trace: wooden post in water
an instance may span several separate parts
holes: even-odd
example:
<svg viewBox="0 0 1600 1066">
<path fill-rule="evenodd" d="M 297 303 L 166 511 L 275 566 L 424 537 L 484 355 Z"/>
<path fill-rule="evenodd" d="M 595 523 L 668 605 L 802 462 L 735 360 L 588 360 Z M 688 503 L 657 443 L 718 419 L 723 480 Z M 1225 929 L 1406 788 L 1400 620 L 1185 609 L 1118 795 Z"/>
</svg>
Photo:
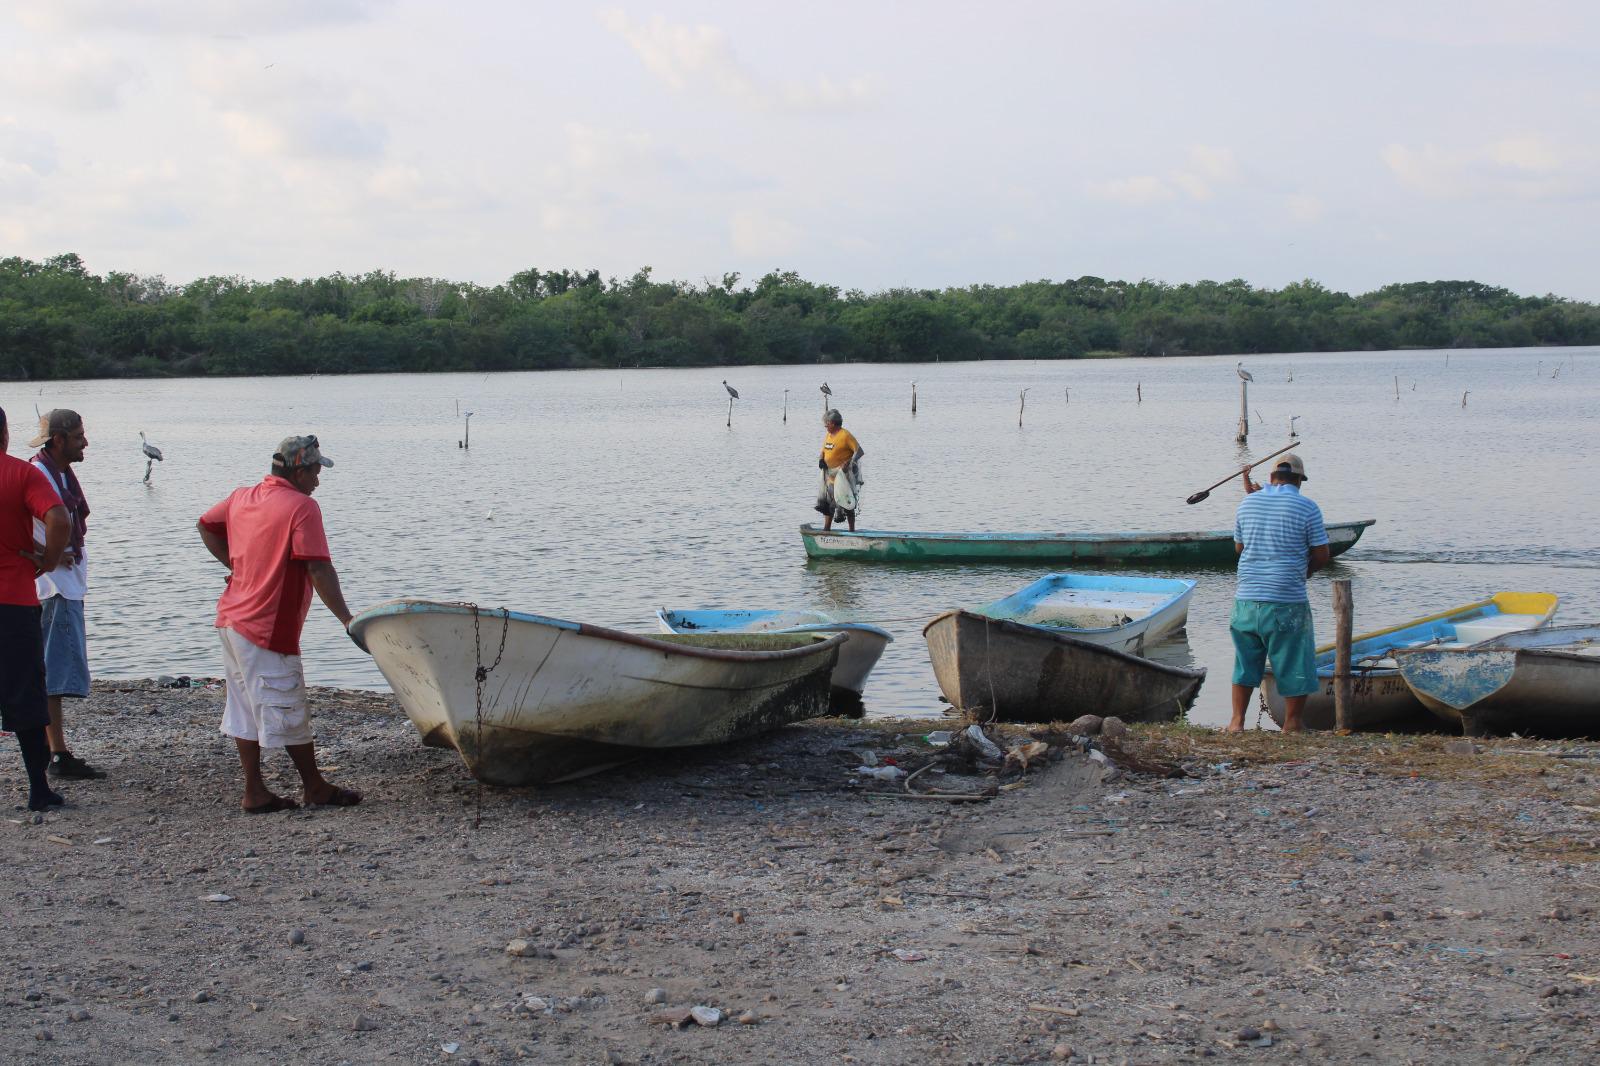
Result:
<svg viewBox="0 0 1600 1066">
<path fill-rule="evenodd" d="M 1136 382 L 1136 402 L 1142 405 L 1142 382 Z"/>
<path fill-rule="evenodd" d="M 1241 378 L 1241 411 L 1236 438 L 1237 442 L 1243 443 L 1247 441 L 1249 424 L 1248 389 L 1248 381 Z"/>
<path fill-rule="evenodd" d="M 914 380 L 911 384 L 912 393 L 911 398 L 911 412 L 913 416 L 917 413 L 917 402 L 916 383 Z"/>
<path fill-rule="evenodd" d="M 1395 374 L 1394 379 L 1395 398 L 1398 402 L 1400 398 L 1400 391 L 1398 385 L 1398 376 Z"/>
<path fill-rule="evenodd" d="M 1335 729 L 1344 734 L 1350 730 L 1349 712 L 1353 697 L 1353 679 L 1351 669 L 1351 648 L 1353 624 L 1353 606 L 1351 580 L 1337 578 L 1333 583 L 1333 608 L 1335 619 L 1335 662 L 1334 677 Z"/>
<path fill-rule="evenodd" d="M 1018 424 L 1020 428 L 1023 424 L 1023 413 L 1025 409 L 1025 400 L 1026 392 L 1030 390 L 1025 388 L 1020 391 L 1019 398 L 1019 417 Z"/>
<path fill-rule="evenodd" d="M 1464 409 L 1467 405 L 1467 396 L 1469 395 L 1469 391 L 1464 391 L 1461 403 L 1461 407 Z"/>
<path fill-rule="evenodd" d="M 787 420 L 787 398 L 790 390 L 785 389 L 783 399 L 783 423 L 786 424 Z"/>
</svg>

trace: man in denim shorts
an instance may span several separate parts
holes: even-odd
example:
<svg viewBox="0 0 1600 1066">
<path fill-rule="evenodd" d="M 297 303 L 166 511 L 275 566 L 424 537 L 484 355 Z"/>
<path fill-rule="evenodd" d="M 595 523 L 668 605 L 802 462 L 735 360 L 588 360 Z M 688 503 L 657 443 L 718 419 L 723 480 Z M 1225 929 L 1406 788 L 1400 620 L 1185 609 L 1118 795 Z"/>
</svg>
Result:
<svg viewBox="0 0 1600 1066">
<path fill-rule="evenodd" d="M 226 680 L 226 705 L 220 731 L 235 739 L 244 776 L 243 810 L 249 814 L 264 814 L 293 809 L 300 804 L 268 791 L 261 774 L 261 748 L 284 748 L 301 776 L 304 804 L 346 807 L 360 803 L 361 794 L 326 781 L 317 765 L 300 652 L 300 639 L 313 591 L 346 628 L 351 619 L 329 551 L 320 508 L 310 497 L 319 485 L 321 470 L 334 464 L 322 454 L 316 436 L 285 438 L 272 458 L 269 475 L 258 484 L 241 488 L 205 512 L 197 526 L 208 551 L 230 571 L 226 587 L 218 603 L 216 625 L 221 639 Z"/>
<path fill-rule="evenodd" d="M 30 461 L 48 477 L 73 525 L 69 544 L 57 568 L 36 578 L 36 590 L 42 609 L 42 623 L 50 722 L 47 735 L 51 751 L 50 774 L 63 778 L 94 779 L 106 777 L 105 773 L 72 753 L 65 740 L 63 699 L 85 699 L 90 692 L 84 605 L 87 589 L 86 523 L 91 509 L 72 467 L 83 460 L 88 441 L 82 417 L 71 409 L 53 409 L 40 417 L 38 432 L 28 445 L 40 449 Z M 44 541 L 44 524 L 35 520 L 35 540 Z"/>
<path fill-rule="evenodd" d="M 1321 508 L 1299 492 L 1306 477 L 1301 458 L 1289 453 L 1277 461 L 1266 489 L 1249 481 L 1249 467 L 1243 472 L 1247 495 L 1236 511 L 1234 542 L 1239 559 L 1236 598 L 1229 627 L 1237 656 L 1233 675 L 1230 732 L 1242 732 L 1252 691 L 1261 684 L 1266 664 L 1270 661 L 1278 691 L 1285 701 L 1283 732 L 1299 731 L 1306 698 L 1321 687 L 1316 671 L 1312 618 L 1306 591 L 1306 580 L 1331 559 Z"/>
</svg>

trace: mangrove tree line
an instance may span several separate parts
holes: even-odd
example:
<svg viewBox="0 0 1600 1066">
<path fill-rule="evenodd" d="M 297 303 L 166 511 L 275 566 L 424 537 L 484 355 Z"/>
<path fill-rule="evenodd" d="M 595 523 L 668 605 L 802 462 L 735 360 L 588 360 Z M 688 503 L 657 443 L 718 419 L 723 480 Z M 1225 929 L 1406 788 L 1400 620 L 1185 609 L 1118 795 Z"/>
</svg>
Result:
<svg viewBox="0 0 1600 1066">
<path fill-rule="evenodd" d="M 776 270 L 747 285 L 736 273 L 698 284 L 656 281 L 648 267 L 625 279 L 602 278 L 598 271 L 528 269 L 493 287 L 382 272 L 260 282 L 234 276 L 202 278 L 182 285 L 121 272 L 93 275 L 76 254 L 38 261 L 0 258 L 0 377 L 12 379 L 177 375 L 254 375 L 864 361 L 906 361 L 1365 350 L 1417 347 L 1490 347 L 1600 343 L 1600 307 L 1551 296 L 1534 297 L 1470 281 L 1396 283 L 1359 296 L 1336 292 L 1310 280 L 1273 290 L 1239 281 L 1181 284 L 1092 278 L 928 290 L 847 291 Z"/>
</svg>

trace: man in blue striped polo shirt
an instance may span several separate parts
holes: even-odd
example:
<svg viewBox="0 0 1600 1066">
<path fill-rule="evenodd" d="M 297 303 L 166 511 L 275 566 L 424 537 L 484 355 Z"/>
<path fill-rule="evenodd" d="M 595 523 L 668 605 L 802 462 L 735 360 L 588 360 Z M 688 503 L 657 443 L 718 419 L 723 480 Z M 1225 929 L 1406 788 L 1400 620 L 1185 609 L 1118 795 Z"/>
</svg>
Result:
<svg viewBox="0 0 1600 1066">
<path fill-rule="evenodd" d="M 1284 732 L 1299 731 L 1306 698 L 1321 687 L 1316 672 L 1312 617 L 1306 591 L 1306 579 L 1329 562 L 1330 554 L 1322 512 L 1312 500 L 1300 494 L 1300 485 L 1307 480 L 1301 458 L 1289 453 L 1278 460 L 1266 489 L 1249 481 L 1249 467 L 1243 472 L 1247 495 L 1236 511 L 1234 541 L 1239 560 L 1236 598 L 1229 627 L 1237 655 L 1233 675 L 1231 732 L 1242 732 L 1251 694 L 1261 683 L 1266 663 L 1270 661 L 1278 691 L 1285 701 Z"/>
</svg>

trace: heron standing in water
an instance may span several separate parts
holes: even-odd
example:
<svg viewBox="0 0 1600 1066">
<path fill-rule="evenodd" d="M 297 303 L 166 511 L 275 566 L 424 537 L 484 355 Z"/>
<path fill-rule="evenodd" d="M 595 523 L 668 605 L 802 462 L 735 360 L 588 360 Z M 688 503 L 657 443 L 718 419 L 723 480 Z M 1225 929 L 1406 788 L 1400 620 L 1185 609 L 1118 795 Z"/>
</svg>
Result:
<svg viewBox="0 0 1600 1066">
<path fill-rule="evenodd" d="M 153 463 L 159 461 L 164 461 L 162 450 L 148 442 L 143 431 L 139 431 L 142 451 L 148 460 L 143 482 L 147 484 L 150 482 Z"/>
</svg>

